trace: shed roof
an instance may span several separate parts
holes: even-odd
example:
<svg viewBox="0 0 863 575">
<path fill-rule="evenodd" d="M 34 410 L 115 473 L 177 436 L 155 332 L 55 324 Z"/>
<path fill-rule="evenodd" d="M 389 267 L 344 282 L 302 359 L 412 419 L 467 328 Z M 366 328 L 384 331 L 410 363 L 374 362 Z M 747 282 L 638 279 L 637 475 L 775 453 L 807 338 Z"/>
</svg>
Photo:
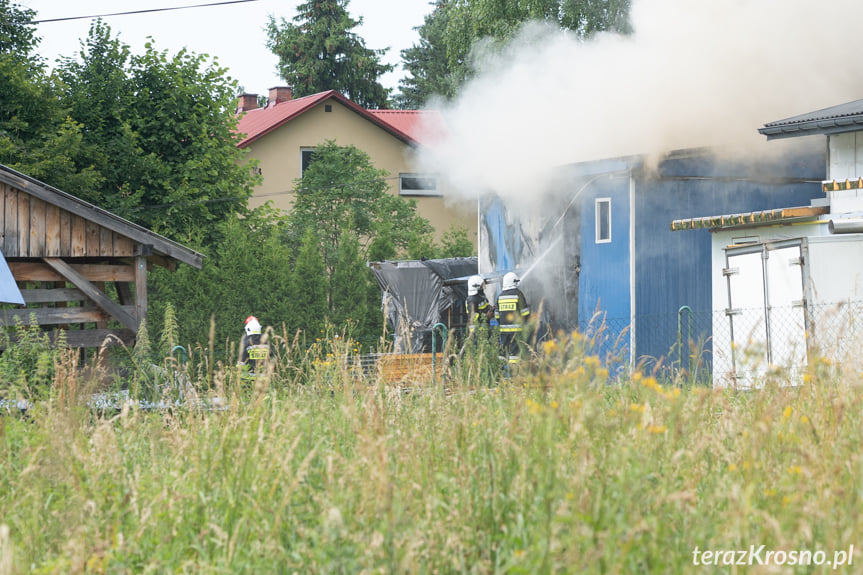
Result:
<svg viewBox="0 0 863 575">
<path fill-rule="evenodd" d="M 201 269 L 203 255 L 193 250 L 143 227 L 124 219 L 96 206 L 33 178 L 20 173 L 0 163 L 0 182 L 7 184 L 47 203 L 68 211 L 82 218 L 128 238 L 139 244 L 152 246 L 154 252 Z"/>
<path fill-rule="evenodd" d="M 238 121 L 237 132 L 244 135 L 238 145 L 241 149 L 327 100 L 334 100 L 395 137 L 413 147 L 419 144 L 422 131 L 420 119 L 438 112 L 368 110 L 360 106 L 334 90 L 328 91 L 289 100 L 243 112 Z"/>
<path fill-rule="evenodd" d="M 767 140 L 812 135 L 824 135 L 863 130 L 863 99 L 862 99 L 768 123 L 758 131 L 769 139 Z"/>
</svg>

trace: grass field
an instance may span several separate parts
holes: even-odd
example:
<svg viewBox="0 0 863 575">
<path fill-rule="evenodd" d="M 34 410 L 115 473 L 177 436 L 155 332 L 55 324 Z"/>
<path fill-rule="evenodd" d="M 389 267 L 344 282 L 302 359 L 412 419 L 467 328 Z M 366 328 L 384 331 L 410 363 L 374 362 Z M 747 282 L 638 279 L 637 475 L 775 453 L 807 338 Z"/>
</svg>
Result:
<svg viewBox="0 0 863 575">
<path fill-rule="evenodd" d="M 775 573 L 860 572 L 863 525 L 863 470 L 860 377 L 814 360 L 805 385 L 736 393 L 662 382 L 642 373 L 613 378 L 576 338 L 545 345 L 532 368 L 493 387 L 476 385 L 463 365 L 455 378 L 411 392 L 352 378 L 338 353 L 290 361 L 248 390 L 237 385 L 231 368 L 190 366 L 194 387 L 224 398 L 223 410 L 144 411 L 131 406 L 101 414 L 82 405 L 90 383 L 58 358 L 51 393 L 25 416 L 0 416 L 0 575 L 35 573 Z M 728 552 L 763 547 L 751 566 L 728 566 Z M 821 567 L 792 564 L 821 558 Z M 773 552 L 773 564 L 757 564 Z"/>
</svg>

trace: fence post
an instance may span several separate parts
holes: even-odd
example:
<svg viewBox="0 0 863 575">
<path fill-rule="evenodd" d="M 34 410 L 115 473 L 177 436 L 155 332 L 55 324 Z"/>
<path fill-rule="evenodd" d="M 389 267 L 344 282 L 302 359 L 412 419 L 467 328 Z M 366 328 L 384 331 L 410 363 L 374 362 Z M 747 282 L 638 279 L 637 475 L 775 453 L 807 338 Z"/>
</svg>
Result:
<svg viewBox="0 0 863 575">
<path fill-rule="evenodd" d="M 442 323 L 436 323 L 432 328 L 432 384 L 436 383 L 436 340 L 435 338 L 436 330 L 440 329 L 442 336 L 442 349 L 444 349 L 446 345 L 447 335 L 447 327 Z"/>
<path fill-rule="evenodd" d="M 679 308 L 678 313 L 678 338 L 677 342 L 680 368 L 683 369 L 683 350 L 682 343 L 683 321 L 683 316 L 684 312 L 688 312 L 688 317 L 687 350 L 692 339 L 692 329 L 693 317 L 691 307 L 684 305 Z M 689 363 L 687 360 L 687 370 L 689 367 Z M 689 357 L 687 351 L 687 358 Z"/>
</svg>

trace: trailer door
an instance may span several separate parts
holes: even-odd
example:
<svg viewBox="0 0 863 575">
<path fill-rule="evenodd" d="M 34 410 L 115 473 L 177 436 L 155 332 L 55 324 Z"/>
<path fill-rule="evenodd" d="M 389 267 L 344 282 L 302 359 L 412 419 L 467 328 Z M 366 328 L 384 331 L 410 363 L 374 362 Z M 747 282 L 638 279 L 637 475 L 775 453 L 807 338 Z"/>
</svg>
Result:
<svg viewBox="0 0 863 575">
<path fill-rule="evenodd" d="M 803 261 L 800 244 L 766 250 L 765 269 L 767 299 L 768 341 L 769 362 L 771 366 L 788 370 L 795 381 L 798 371 L 806 365 L 806 323 L 803 290 Z"/>
<path fill-rule="evenodd" d="M 765 371 L 768 363 L 767 347 L 766 296 L 764 286 L 764 270 L 762 262 L 762 250 L 760 246 L 726 251 L 727 266 L 724 272 L 728 283 L 728 307 L 725 312 L 728 318 L 731 338 L 732 377 L 738 387 L 749 387 L 753 379 Z"/>
<path fill-rule="evenodd" d="M 784 370 L 791 375 L 790 381 L 797 381 L 797 375 L 806 364 L 807 331 L 803 290 L 803 249 L 800 239 L 772 244 L 762 244 L 729 249 L 726 253 L 729 308 L 725 311 L 729 319 L 733 377 L 738 387 L 749 387 L 769 371 Z"/>
</svg>

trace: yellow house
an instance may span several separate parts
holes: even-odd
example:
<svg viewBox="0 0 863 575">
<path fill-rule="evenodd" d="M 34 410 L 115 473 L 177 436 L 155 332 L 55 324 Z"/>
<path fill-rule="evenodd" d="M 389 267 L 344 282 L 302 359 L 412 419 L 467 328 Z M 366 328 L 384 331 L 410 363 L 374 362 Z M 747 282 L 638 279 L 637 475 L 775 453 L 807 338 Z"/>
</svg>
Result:
<svg viewBox="0 0 863 575">
<path fill-rule="evenodd" d="M 334 90 L 294 99 L 289 87 L 270 88 L 268 105 L 258 108 L 256 94 L 240 95 L 237 111 L 240 117 L 237 131 L 244 136 L 238 146 L 249 150 L 249 156 L 257 161 L 264 183 L 256 189 L 250 203 L 253 208 L 271 200 L 275 207 L 288 211 L 292 208 L 295 183 L 310 160 L 315 147 L 330 139 L 341 145 L 353 145 L 369 155 L 375 167 L 388 171 L 390 192 L 416 201 L 418 213 L 432 224 L 438 238 L 453 226 L 467 230 L 469 239 L 477 245 L 477 203 L 449 197 L 444 185 L 436 174 L 420 173 L 416 167 L 416 151 L 434 135 L 429 127 L 441 128 L 442 122 L 437 112 L 416 110 L 366 110 Z"/>
</svg>

